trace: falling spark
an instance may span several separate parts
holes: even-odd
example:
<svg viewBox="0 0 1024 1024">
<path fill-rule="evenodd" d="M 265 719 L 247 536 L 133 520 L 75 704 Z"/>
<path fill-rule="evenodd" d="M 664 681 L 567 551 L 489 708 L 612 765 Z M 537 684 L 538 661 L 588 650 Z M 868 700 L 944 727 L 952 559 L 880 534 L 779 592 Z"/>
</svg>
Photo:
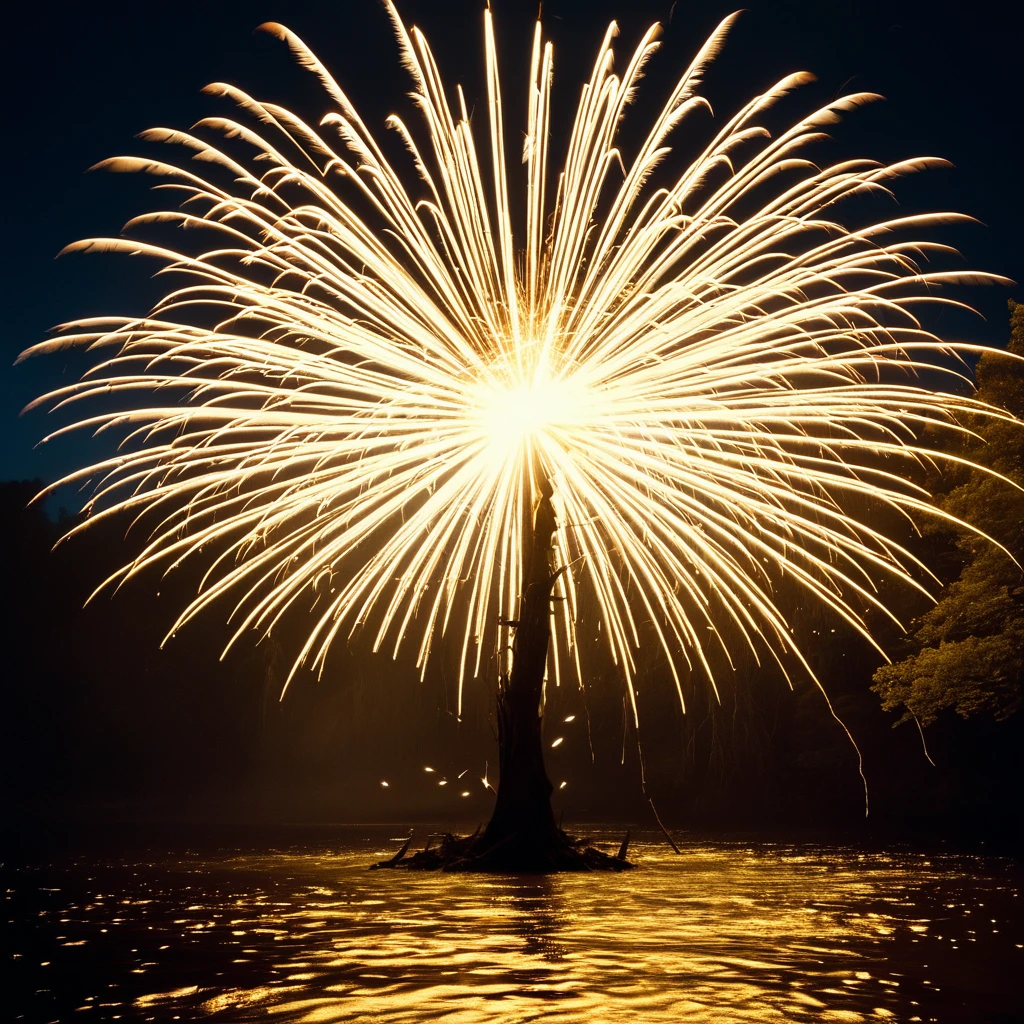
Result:
<svg viewBox="0 0 1024 1024">
<path fill-rule="evenodd" d="M 616 133 L 657 44 L 654 25 L 616 73 L 610 25 L 579 101 L 561 169 L 550 156 L 553 50 L 537 23 L 531 52 L 522 161 L 505 138 L 492 11 L 484 11 L 485 113 L 472 124 L 461 90 L 453 110 L 426 39 L 387 2 L 421 123 L 389 117 L 415 169 L 403 178 L 338 85 L 296 34 L 266 25 L 322 83 L 331 106 L 318 127 L 225 83 L 207 87 L 239 112 L 202 119 L 192 133 L 156 128 L 142 138 L 179 146 L 196 161 L 183 165 L 119 156 L 98 166 L 161 176 L 183 206 L 134 218 L 123 237 L 82 240 L 67 251 L 131 252 L 156 259 L 172 285 L 150 315 L 85 317 L 25 354 L 84 347 L 104 356 L 83 380 L 46 396 L 56 407 L 114 400 L 62 430 L 128 428 L 117 453 L 60 481 L 94 484 L 82 529 L 120 512 L 151 517 L 147 542 L 106 584 L 201 557 L 209 564 L 200 588 L 172 625 L 169 636 L 227 596 L 234 604 L 227 648 L 254 630 L 266 636 L 293 605 L 315 600 L 313 616 L 287 680 L 304 664 L 322 674 L 330 646 L 362 630 L 393 656 L 411 644 L 422 675 L 442 634 L 460 651 L 458 711 L 467 679 L 484 675 L 491 650 L 509 653 L 537 478 L 553 484 L 559 524 L 554 541 L 560 577 L 549 677 L 582 674 L 575 630 L 582 606 L 596 606 L 599 643 L 618 668 L 636 720 L 636 652 L 648 634 L 664 651 L 680 702 L 690 674 L 714 683 L 716 657 L 731 663 L 727 642 L 810 670 L 775 593 L 784 576 L 872 643 L 864 608 L 886 614 L 884 576 L 924 592 L 927 571 L 899 541 L 870 524 L 869 507 L 913 520 L 937 512 L 913 475 L 925 460 L 963 461 L 918 442 L 926 427 L 961 434 L 957 413 L 1001 414 L 973 399 L 925 388 L 920 371 L 963 385 L 951 356 L 976 349 L 944 343 L 917 319 L 925 307 L 959 304 L 937 293 L 948 284 L 998 279 L 931 268 L 949 247 L 921 240 L 916 232 L 969 219 L 948 213 L 904 215 L 853 228 L 839 221 L 845 198 L 887 194 L 894 178 L 944 163 L 938 159 L 813 161 L 807 152 L 842 115 L 876 98 L 859 92 L 833 100 L 777 133 L 763 127 L 767 109 L 811 76 L 789 74 L 708 133 L 697 157 L 672 165 L 670 143 L 711 108 L 699 92 L 703 70 L 719 50 L 736 15 L 723 20 L 678 81 L 638 149 L 622 149 Z M 179 226 L 208 247 L 180 252 L 132 236 L 155 225 Z M 512 202 L 511 168 L 522 166 L 522 202 Z"/>
<path fill-rule="evenodd" d="M 488 762 L 485 760 L 485 770 L 483 776 L 481 777 L 481 781 L 484 787 L 491 790 L 496 793 L 497 791 L 489 781 L 488 776 L 489 775 L 488 768 Z"/>
<path fill-rule="evenodd" d="M 557 737 L 551 744 L 551 748 L 556 748 L 563 743 L 563 737 Z"/>
<path fill-rule="evenodd" d="M 434 773 L 434 769 L 433 768 L 428 766 L 429 767 L 424 767 L 424 771 L 427 773 Z"/>
<path fill-rule="evenodd" d="M 564 718 L 564 722 L 566 723 L 570 723 L 574 721 L 576 716 L 574 715 L 569 715 Z"/>
<path fill-rule="evenodd" d="M 384 788 L 389 788 L 389 783 L 385 780 L 381 780 L 380 785 Z"/>
<path fill-rule="evenodd" d="M 468 770 L 469 769 L 466 769 L 457 776 L 457 779 L 461 779 L 467 774 Z"/>
<path fill-rule="evenodd" d="M 559 790 L 566 788 L 567 784 L 568 785 L 567 781 L 562 781 L 559 786 Z"/>
<path fill-rule="evenodd" d="M 464 791 L 460 794 L 463 798 L 468 797 L 470 796 L 470 792 L 468 791 Z"/>
<path fill-rule="evenodd" d="M 445 786 L 449 783 L 447 779 L 440 779 L 438 783 L 439 786 Z"/>
</svg>

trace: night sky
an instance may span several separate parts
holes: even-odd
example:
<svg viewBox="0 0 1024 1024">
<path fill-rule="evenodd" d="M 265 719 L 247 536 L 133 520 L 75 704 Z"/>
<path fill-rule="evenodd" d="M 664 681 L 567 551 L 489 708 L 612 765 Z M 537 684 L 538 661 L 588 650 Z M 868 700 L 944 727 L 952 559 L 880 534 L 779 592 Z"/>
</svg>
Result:
<svg viewBox="0 0 1024 1024">
<path fill-rule="evenodd" d="M 78 315 L 144 311 L 155 296 L 148 266 L 110 257 L 52 258 L 65 244 L 88 235 L 116 234 L 128 217 L 155 204 L 145 189 L 154 182 L 83 172 L 108 155 L 147 152 L 134 133 L 155 125 L 183 128 L 220 107 L 198 91 L 208 82 L 223 78 L 316 119 L 324 109 L 316 86 L 294 67 L 283 45 L 251 30 L 267 19 L 286 22 L 318 52 L 373 126 L 393 110 L 410 113 L 384 9 L 372 0 L 312 3 L 301 0 L 220 0 L 211 4 L 83 4 L 62 6 L 59 19 L 47 4 L 19 4 L 6 19 L 3 191 L 7 209 L 3 275 L 6 317 L 2 358 L 8 363 L 55 324 Z M 972 214 L 987 225 L 957 236 L 969 265 L 1024 281 L 1024 206 L 1018 192 L 1021 171 L 1019 59 L 1022 9 L 988 0 L 864 0 L 855 4 L 806 0 L 752 0 L 706 85 L 720 115 L 785 73 L 804 68 L 820 77 L 806 99 L 823 102 L 844 89 L 880 91 L 888 101 L 862 111 L 837 133 L 850 154 L 892 159 L 921 154 L 946 156 L 956 171 L 932 173 L 900 194 L 910 208 L 944 207 Z M 619 18 L 622 53 L 654 19 L 667 25 L 662 52 L 654 60 L 630 123 L 644 125 L 644 104 L 654 106 L 693 51 L 734 3 L 648 0 L 547 0 L 544 22 L 556 45 L 556 96 L 564 124 L 608 19 Z M 19 411 L 32 397 L 82 372 L 85 361 L 52 356 L 2 374 L 0 479 L 52 478 L 87 461 L 97 451 L 83 438 L 33 451 L 49 424 L 41 412 L 18 418 Z M 479 95 L 481 22 L 479 0 L 403 3 L 405 19 L 425 28 L 447 80 L 463 82 L 471 99 Z M 505 99 L 514 107 L 525 76 L 534 4 L 497 1 L 495 7 L 501 40 Z M 989 318 L 975 327 L 978 340 L 1005 343 L 1005 300 L 1013 291 L 991 289 L 967 295 Z"/>
</svg>

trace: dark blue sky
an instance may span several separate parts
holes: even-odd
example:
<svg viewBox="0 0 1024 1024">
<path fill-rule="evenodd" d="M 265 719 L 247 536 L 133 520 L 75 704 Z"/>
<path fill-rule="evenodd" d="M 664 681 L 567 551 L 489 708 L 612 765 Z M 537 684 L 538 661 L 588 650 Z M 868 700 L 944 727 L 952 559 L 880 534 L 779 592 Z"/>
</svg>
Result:
<svg viewBox="0 0 1024 1024">
<path fill-rule="evenodd" d="M 133 134 L 149 126 L 187 127 L 217 105 L 198 91 L 210 80 L 228 80 L 315 118 L 324 109 L 310 80 L 296 73 L 283 46 L 251 30 L 265 20 L 280 20 L 299 32 L 328 65 L 373 126 L 394 108 L 409 113 L 387 18 L 375 0 L 312 3 L 299 0 L 218 0 L 205 4 L 90 3 L 64 7 L 58 21 L 52 4 L 22 4 L 6 20 L 4 160 L 0 167 L 6 211 L 3 279 L 5 320 L 0 361 L 9 368 L 19 352 L 64 319 L 104 312 L 143 312 L 155 295 L 147 267 L 108 257 L 53 258 L 62 246 L 86 235 L 116 234 L 129 216 L 153 206 L 146 181 L 82 172 L 106 156 L 144 151 Z M 1005 14 L 1001 2 L 938 0 L 752 0 L 708 82 L 708 94 L 720 112 L 789 71 L 808 68 L 820 77 L 811 98 L 822 102 L 843 89 L 880 91 L 889 98 L 839 131 L 858 154 L 887 159 L 924 154 L 946 156 L 957 166 L 913 187 L 911 205 L 957 209 L 975 215 L 988 225 L 959 237 L 970 265 L 1024 280 L 1020 65 L 1021 13 Z M 556 45 L 556 96 L 573 103 L 608 19 L 617 17 L 623 29 L 622 50 L 653 20 L 668 22 L 664 46 L 630 117 L 642 123 L 645 105 L 660 108 L 664 88 L 720 17 L 738 5 L 718 0 L 544 0 L 545 23 Z M 53 420 L 38 412 L 18 418 L 20 408 L 39 393 L 75 376 L 88 364 L 78 357 L 50 356 L 4 371 L 0 378 L 0 479 L 56 476 L 90 460 L 98 450 L 84 438 L 33 449 Z M 471 96 L 480 94 L 480 0 L 403 2 L 402 13 L 427 31 L 447 80 L 460 79 Z M 534 4 L 494 0 L 501 42 L 505 94 L 512 100 L 524 80 Z M 1005 338 L 1005 299 L 1024 294 L 1017 288 L 966 294 L 988 317 L 976 337 L 996 344 Z"/>
</svg>

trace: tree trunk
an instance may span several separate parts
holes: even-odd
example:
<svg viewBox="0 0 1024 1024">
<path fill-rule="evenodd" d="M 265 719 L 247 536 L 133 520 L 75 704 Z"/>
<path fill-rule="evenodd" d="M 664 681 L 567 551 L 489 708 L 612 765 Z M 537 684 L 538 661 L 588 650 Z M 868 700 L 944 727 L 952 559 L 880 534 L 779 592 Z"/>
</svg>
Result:
<svg viewBox="0 0 1024 1024">
<path fill-rule="evenodd" d="M 397 853 L 372 867 L 418 870 L 522 872 L 585 871 L 624 871 L 634 866 L 626 860 L 629 832 L 615 857 L 566 836 L 556 824 L 551 806 L 552 787 L 544 767 L 542 734 L 543 688 L 550 636 L 550 606 L 552 590 L 562 570 L 551 572 L 548 556 L 556 523 L 551 501 L 552 489 L 548 479 L 540 480 L 541 498 L 528 523 L 524 544 L 524 572 L 518 619 L 514 623 L 511 672 L 500 679 L 497 706 L 500 774 L 495 809 L 484 833 L 461 838 L 446 834 L 440 845 L 407 857 L 409 840 Z"/>
<path fill-rule="evenodd" d="M 552 490 L 549 480 L 541 480 L 541 498 L 524 545 L 524 576 L 520 608 L 513 641 L 511 673 L 500 680 L 497 707 L 500 774 L 495 808 L 481 844 L 495 864 L 505 864 L 518 870 L 550 870 L 557 868 L 569 844 L 555 823 L 550 800 L 553 788 L 547 776 L 543 756 L 542 725 L 543 684 L 550 638 L 550 593 L 560 573 L 550 571 L 549 552 L 556 523 L 551 501 Z"/>
</svg>

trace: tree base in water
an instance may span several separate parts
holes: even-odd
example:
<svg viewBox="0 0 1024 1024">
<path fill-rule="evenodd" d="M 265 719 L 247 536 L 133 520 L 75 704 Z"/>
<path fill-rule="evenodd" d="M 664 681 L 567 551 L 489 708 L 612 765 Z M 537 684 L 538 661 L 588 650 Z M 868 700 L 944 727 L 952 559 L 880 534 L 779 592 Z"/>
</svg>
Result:
<svg viewBox="0 0 1024 1024">
<path fill-rule="evenodd" d="M 617 855 L 611 856 L 558 830 L 555 841 L 542 844 L 518 841 L 514 835 L 499 843 L 486 847 L 478 829 L 472 836 L 459 838 L 450 833 L 443 834 L 438 845 L 434 846 L 432 836 L 423 850 L 407 856 L 411 837 L 393 858 L 372 865 L 372 869 L 438 870 L 456 872 L 543 873 L 574 871 L 623 871 L 635 867 L 626 857 L 630 836 L 628 831 Z"/>
<path fill-rule="evenodd" d="M 550 646 L 552 589 L 565 569 L 551 571 L 552 539 L 556 526 L 551 483 L 544 477 L 538 481 L 539 500 L 523 536 L 524 577 L 518 619 L 501 621 L 515 631 L 508 674 L 502 673 L 497 696 L 497 727 L 499 755 L 499 780 L 493 815 L 485 831 L 462 839 L 446 832 L 435 848 L 429 840 L 425 849 L 408 857 L 409 840 L 395 856 L 372 867 L 452 871 L 546 873 L 569 871 L 621 871 L 633 867 L 626 859 L 629 832 L 615 858 L 565 834 L 557 827 L 551 805 L 552 786 L 544 765 L 542 727 L 545 676 Z"/>
</svg>

